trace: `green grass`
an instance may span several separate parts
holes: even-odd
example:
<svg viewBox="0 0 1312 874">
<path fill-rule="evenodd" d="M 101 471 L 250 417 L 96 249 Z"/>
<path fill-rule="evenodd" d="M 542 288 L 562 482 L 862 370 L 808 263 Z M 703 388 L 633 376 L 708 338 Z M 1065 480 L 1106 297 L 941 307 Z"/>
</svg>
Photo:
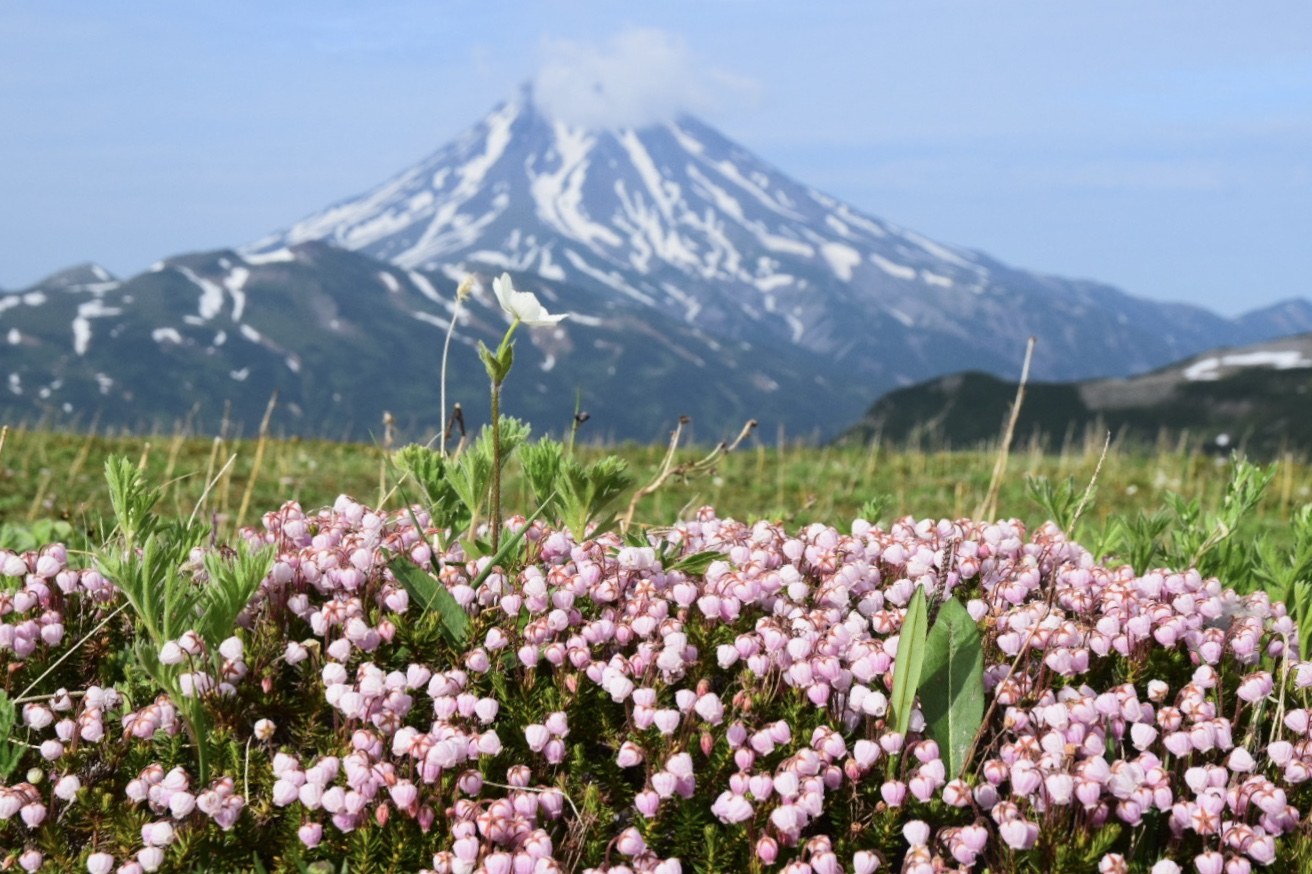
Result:
<svg viewBox="0 0 1312 874">
<path fill-rule="evenodd" d="M 160 513 L 184 518 L 196 510 L 226 533 L 293 499 L 308 510 L 329 504 L 342 493 L 374 506 L 397 507 L 404 497 L 391 489 L 397 478 L 378 445 L 271 439 L 264 449 L 257 474 L 252 478 L 258 441 L 175 436 L 112 437 L 14 429 L 0 449 L 0 523 L 27 524 L 40 519 L 63 519 L 97 537 L 102 520 L 111 516 L 103 472 L 106 457 L 117 453 L 141 461 L 151 482 L 164 484 Z M 749 440 L 703 475 L 684 481 L 675 477 L 641 503 L 636 518 L 649 525 L 665 525 L 707 503 L 723 516 L 778 519 L 796 527 L 815 521 L 846 525 L 867 501 L 881 494 L 890 497 L 884 520 L 904 516 L 957 518 L 974 515 L 987 492 L 994 459 L 993 453 L 766 445 Z M 1112 448 L 1102 466 L 1094 499 L 1082 518 L 1081 532 L 1101 527 L 1109 518 L 1160 509 L 1168 491 L 1199 499 L 1205 511 L 1217 508 L 1231 474 L 1228 460 L 1185 450 L 1129 451 Z M 1032 525 L 1044 522 L 1044 512 L 1027 496 L 1026 477 L 1071 478 L 1081 490 L 1092 478 L 1102 446 L 1056 454 L 1025 450 L 1012 454 L 999 496 L 998 517 L 1017 517 Z M 1312 466 L 1286 456 L 1260 508 L 1245 523 L 1244 535 L 1266 532 L 1281 541 L 1292 511 L 1312 500 Z M 580 455 L 591 458 L 614 452 L 627 460 L 642 485 L 658 472 L 665 448 L 626 446 L 600 448 L 580 446 Z M 514 460 L 508 466 L 505 507 L 524 508 L 529 500 Z M 692 461 L 707 454 L 704 449 L 680 449 L 677 461 Z M 238 518 L 248 487 L 251 491 L 244 517 Z"/>
</svg>

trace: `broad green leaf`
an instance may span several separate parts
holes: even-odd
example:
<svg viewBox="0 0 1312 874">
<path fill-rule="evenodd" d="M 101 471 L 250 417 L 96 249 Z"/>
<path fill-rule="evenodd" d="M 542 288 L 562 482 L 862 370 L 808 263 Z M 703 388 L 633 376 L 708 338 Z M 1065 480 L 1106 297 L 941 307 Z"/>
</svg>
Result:
<svg viewBox="0 0 1312 874">
<path fill-rule="evenodd" d="M 441 582 L 413 563 L 404 559 L 394 561 L 389 559 L 389 567 L 393 575 L 424 612 L 437 611 L 441 618 L 443 635 L 452 646 L 462 648 L 468 639 L 469 618 L 459 604 Z"/>
<path fill-rule="evenodd" d="M 923 587 L 918 587 L 909 604 L 901 628 L 894 666 L 893 684 L 891 704 L 895 730 L 905 736 L 908 729 L 924 660 L 927 629 L 927 611 L 925 591 Z"/>
<path fill-rule="evenodd" d="M 937 742 L 950 780 L 958 776 L 966 764 L 964 760 L 983 720 L 984 704 L 983 651 L 976 623 L 957 599 L 948 597 L 925 641 L 925 654 L 919 686 L 919 696 L 928 736 Z"/>
</svg>

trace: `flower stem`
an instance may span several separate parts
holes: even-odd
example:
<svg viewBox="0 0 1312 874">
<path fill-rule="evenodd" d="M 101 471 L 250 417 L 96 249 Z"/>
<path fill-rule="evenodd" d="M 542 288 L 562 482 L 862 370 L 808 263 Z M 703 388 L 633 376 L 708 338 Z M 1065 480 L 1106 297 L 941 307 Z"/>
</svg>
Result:
<svg viewBox="0 0 1312 874">
<path fill-rule="evenodd" d="M 499 412 L 500 384 L 494 381 L 492 386 L 491 403 L 493 461 L 493 469 L 491 531 L 491 547 L 494 554 L 498 550 L 501 521 L 501 450 Z"/>
<path fill-rule="evenodd" d="M 461 304 L 461 299 L 458 294 L 444 342 L 441 364 L 440 385 L 440 406 L 441 424 L 439 435 L 446 434 L 448 427 L 448 413 L 446 405 L 447 364 L 450 344 L 459 313 Z M 440 452 L 442 457 L 446 457 L 446 441 L 444 437 L 440 439 Z"/>
</svg>

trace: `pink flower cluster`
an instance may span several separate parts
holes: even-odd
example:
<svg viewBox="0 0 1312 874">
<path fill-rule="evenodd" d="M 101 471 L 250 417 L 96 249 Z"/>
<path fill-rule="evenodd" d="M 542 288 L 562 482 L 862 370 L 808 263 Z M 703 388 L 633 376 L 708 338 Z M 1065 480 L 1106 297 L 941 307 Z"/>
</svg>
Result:
<svg viewBox="0 0 1312 874">
<path fill-rule="evenodd" d="M 1295 629 L 1283 606 L 1260 593 L 1243 599 L 1195 573 L 1105 568 L 1051 525 L 1028 535 L 1017 522 L 902 520 L 884 531 L 858 519 L 848 534 L 817 523 L 791 535 L 778 525 L 720 520 L 708 508 L 641 547 L 609 534 L 582 541 L 537 521 L 525 530 L 528 564 L 511 575 L 497 570 L 473 587 L 488 559 L 473 561 L 419 509 L 383 515 L 344 497 L 316 515 L 288 503 L 245 537 L 276 549 L 274 567 L 238 623 L 250 631 L 269 621 L 286 637 L 275 650 L 337 728 L 331 748 L 267 750 L 271 806 L 298 819 L 301 844 L 314 850 L 351 831 L 401 822 L 434 841 L 432 872 L 534 874 L 563 870 L 580 837 L 573 761 L 602 758 L 623 779 L 606 787 L 615 816 L 625 820 L 589 873 L 674 874 L 691 861 L 667 855 L 680 806 L 700 805 L 764 867 L 824 874 L 899 866 L 910 873 L 1007 869 L 1017 854 L 1045 851 L 1055 834 L 1116 824 L 1163 854 L 1153 871 L 1245 872 L 1278 859 L 1280 838 L 1298 827 L 1312 769 L 1311 663 L 1294 661 Z M 965 773 L 952 773 L 918 709 L 904 737 L 887 720 L 905 609 L 918 588 L 935 604 L 959 597 L 982 630 L 990 719 Z M 71 571 L 60 549 L 21 556 L 0 553 L 0 572 L 21 571 L 23 587 L 1 599 L 0 651 L 56 647 L 62 599 L 88 597 L 98 609 L 113 604 L 114 588 L 93 571 Z M 114 689 L 91 688 L 78 704 L 63 690 L 21 711 L 46 760 L 58 762 L 68 744 L 101 742 L 105 718 L 117 713 L 127 744 L 180 730 L 176 704 L 165 697 L 129 712 Z M 153 871 L 176 829 L 237 823 L 246 803 L 227 776 L 193 797 L 186 770 L 153 765 L 125 785 L 126 796 L 157 814 L 132 865 Z M 398 661 L 392 642 L 419 613 L 388 562 L 412 562 L 435 576 L 470 618 L 468 645 L 443 664 L 418 652 Z M 219 702 L 255 678 L 239 634 L 210 662 L 199 639 L 185 635 L 159 651 L 164 664 L 193 664 L 182 692 Z M 39 826 L 49 803 L 76 803 L 78 788 L 63 775 L 47 793 L 29 782 L 0 791 L 0 816 Z M 697 574 L 673 567 L 679 558 L 709 551 L 725 556 Z M 841 817 L 866 829 L 827 834 L 824 824 Z M 1099 870 L 1126 871 L 1124 855 L 1108 851 Z M 275 731 L 268 721 L 251 741 L 264 746 Z"/>
</svg>

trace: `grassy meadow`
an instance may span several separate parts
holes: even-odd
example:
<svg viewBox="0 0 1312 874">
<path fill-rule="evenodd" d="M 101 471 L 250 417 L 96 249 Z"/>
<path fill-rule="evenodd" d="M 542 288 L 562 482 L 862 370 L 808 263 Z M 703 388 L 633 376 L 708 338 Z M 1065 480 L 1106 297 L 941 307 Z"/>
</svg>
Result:
<svg viewBox="0 0 1312 874">
<path fill-rule="evenodd" d="M 23 526 L 42 520 L 64 520 L 97 540 L 101 521 L 111 516 L 104 474 L 105 459 L 114 454 L 136 459 L 150 481 L 163 487 L 159 513 L 185 518 L 196 511 L 227 534 L 294 499 L 308 511 L 331 504 L 340 493 L 385 510 L 404 505 L 407 496 L 382 446 L 299 439 L 223 439 L 188 435 L 113 436 L 75 434 L 11 428 L 0 451 L 0 524 Z M 957 519 L 977 514 L 988 493 L 997 449 L 947 451 L 908 447 L 819 447 L 812 445 L 770 445 L 752 435 L 735 450 L 701 466 L 708 447 L 679 447 L 671 477 L 639 504 L 637 519 L 647 525 L 669 525 L 701 505 L 713 505 L 722 516 L 748 521 L 770 518 L 795 528 L 815 521 L 845 527 L 870 500 L 885 497 L 883 520 L 908 516 Z M 1177 445 L 1148 449 L 1111 445 L 1101 464 L 1092 501 L 1083 513 L 1077 535 L 1105 527 L 1109 519 L 1162 509 L 1168 492 L 1199 500 L 1205 513 L 1217 510 L 1232 475 L 1228 458 Z M 1104 446 L 1090 442 L 1054 453 L 1034 444 L 1011 451 L 996 503 L 998 518 L 1018 518 L 1033 528 L 1049 515 L 1029 495 L 1028 481 L 1041 477 L 1057 482 L 1070 478 L 1080 490 L 1093 479 Z M 1286 452 L 1258 510 L 1246 519 L 1243 534 L 1265 534 L 1278 542 L 1286 540 L 1290 515 L 1312 499 L 1312 467 L 1302 458 Z M 615 453 L 627 461 L 640 484 L 650 483 L 660 472 L 668 447 L 625 445 L 601 447 L 580 442 L 577 453 L 586 461 Z M 505 485 L 506 506 L 522 513 L 529 500 L 519 466 L 512 460 Z M 679 465 L 695 468 L 680 476 Z"/>
<path fill-rule="evenodd" d="M 1288 455 L 1273 468 L 1180 447 L 1026 447 L 1011 452 L 771 445 L 748 436 L 734 448 L 565 445 L 526 439 L 522 426 L 502 418 L 499 431 L 448 460 L 422 448 L 293 440 L 94 435 L 0 428 L 0 856 L 0 869 L 133 874 L 207 871 L 659 874 L 771 870 L 831 872 L 985 870 L 993 874 L 1196 871 L 1311 870 L 1312 844 L 1302 813 L 1312 808 L 1312 705 L 1312 636 L 1312 466 Z M 1209 822 L 1177 835 L 1177 814 L 1230 803 L 1213 777 L 1258 800 L 1218 838 Z M 1056 707 L 1071 723 L 1062 758 L 1003 760 L 1031 746 Z M 1111 775 L 1145 780 L 1140 806 Z M 537 521 L 521 527 L 489 521 L 532 512 Z M 956 524 L 900 525 L 901 517 L 957 520 Z M 511 457 L 498 486 L 496 458 Z M 1040 626 L 1056 604 L 1064 619 Z"/>
</svg>

